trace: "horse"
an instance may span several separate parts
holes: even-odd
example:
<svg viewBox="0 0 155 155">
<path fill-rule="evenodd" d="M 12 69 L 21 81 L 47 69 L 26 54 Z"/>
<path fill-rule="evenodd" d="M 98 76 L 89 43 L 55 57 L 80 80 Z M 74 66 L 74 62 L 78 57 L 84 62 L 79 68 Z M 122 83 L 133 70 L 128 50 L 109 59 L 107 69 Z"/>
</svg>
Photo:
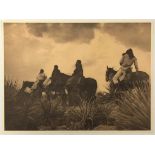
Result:
<svg viewBox="0 0 155 155">
<path fill-rule="evenodd" d="M 34 83 L 35 82 L 27 81 L 23 81 L 22 87 L 21 90 L 25 90 L 27 87 L 31 88 Z"/>
<path fill-rule="evenodd" d="M 90 100 L 90 101 L 95 99 L 96 98 L 95 96 L 97 88 L 97 81 L 95 79 L 91 78 L 84 78 L 83 76 L 80 80 L 79 84 L 72 85 L 74 84 L 71 85 L 73 86 L 66 86 L 66 89 L 69 94 L 73 93 L 80 97 L 80 98 L 88 101 Z"/>
<path fill-rule="evenodd" d="M 57 98 L 59 96 L 61 97 L 63 101 L 67 102 L 67 98 L 65 90 L 65 85 L 67 81 L 70 77 L 70 76 L 63 73 L 61 73 L 58 75 L 60 76 L 54 79 L 50 78 L 51 81 L 49 85 L 45 86 L 45 92 L 47 95 L 48 100 Z"/>
<path fill-rule="evenodd" d="M 110 88 L 109 88 L 111 93 L 114 92 L 119 91 L 123 91 L 135 88 L 136 86 L 140 87 L 146 82 L 149 80 L 149 75 L 146 73 L 142 71 L 133 72 L 130 70 L 126 75 L 125 79 L 122 81 L 120 81 L 116 86 L 113 82 L 113 79 L 114 75 L 118 72 L 112 68 L 110 68 L 107 66 L 106 74 L 106 78 L 105 76 L 107 82 L 110 82 Z"/>
<path fill-rule="evenodd" d="M 53 80 L 49 86 L 48 86 L 46 90 L 47 94 L 49 94 L 48 96 L 52 93 L 50 92 L 54 92 L 54 95 L 57 96 L 62 96 L 63 99 L 66 103 L 67 101 L 67 97 L 69 101 L 69 99 L 72 95 L 75 99 L 75 95 L 80 97 L 81 99 L 85 99 L 89 100 L 91 99 L 95 99 L 95 96 L 97 88 L 97 81 L 95 79 L 91 78 L 83 78 L 80 80 L 80 84 L 76 86 L 77 89 L 74 89 L 76 87 L 69 88 L 66 85 L 67 82 L 71 76 L 69 75 L 63 74 L 65 73 L 60 73 L 59 77 Z"/>
<path fill-rule="evenodd" d="M 42 93 L 44 90 L 43 88 L 37 87 L 37 89 L 33 90 L 31 88 L 34 84 L 36 82 L 28 81 L 23 81 L 23 82 L 22 86 L 17 95 L 17 99 L 20 104 L 21 102 L 25 103 L 25 101 L 29 100 L 32 99 L 30 100 L 40 99 L 42 97 Z M 25 91 L 27 90 L 31 91 L 29 93 Z"/>
</svg>

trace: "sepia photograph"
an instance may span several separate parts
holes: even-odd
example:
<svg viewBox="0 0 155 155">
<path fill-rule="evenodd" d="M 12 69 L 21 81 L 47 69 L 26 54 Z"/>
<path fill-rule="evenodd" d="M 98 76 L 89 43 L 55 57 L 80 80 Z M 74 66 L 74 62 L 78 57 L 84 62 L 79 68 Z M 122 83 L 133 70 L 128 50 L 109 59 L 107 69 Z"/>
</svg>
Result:
<svg viewBox="0 0 155 155">
<path fill-rule="evenodd" d="M 104 131 L 151 131 L 151 36 L 151 22 L 122 22 L 74 22 L 27 22 L 20 21 L 16 22 L 3 22 L 4 58 L 4 131 L 67 131 L 71 132 L 82 131 L 97 131 L 95 132 Z"/>
</svg>

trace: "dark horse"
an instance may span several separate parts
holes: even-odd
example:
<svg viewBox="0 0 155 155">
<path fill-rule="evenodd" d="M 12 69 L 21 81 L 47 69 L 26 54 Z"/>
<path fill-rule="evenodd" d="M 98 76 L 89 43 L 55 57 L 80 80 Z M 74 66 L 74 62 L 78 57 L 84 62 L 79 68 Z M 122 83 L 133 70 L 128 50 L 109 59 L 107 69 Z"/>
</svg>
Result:
<svg viewBox="0 0 155 155">
<path fill-rule="evenodd" d="M 133 73 L 130 69 L 130 72 L 127 73 L 125 79 L 122 81 L 117 84 L 119 85 L 114 85 L 113 80 L 112 80 L 114 76 L 114 75 L 118 72 L 113 69 L 114 68 L 109 68 L 107 65 L 106 76 L 106 81 L 109 82 L 110 82 L 110 88 L 109 88 L 111 92 L 115 92 L 117 90 L 122 91 L 134 88 L 136 86 L 140 86 L 140 84 L 143 85 L 143 83 L 149 80 L 149 75 L 146 73 L 142 71 L 134 72 Z"/>
<path fill-rule="evenodd" d="M 25 92 L 25 90 L 27 87 L 30 88 L 33 86 L 34 82 L 28 81 L 23 81 L 23 82 L 22 86 L 17 95 L 17 99 L 21 102 L 26 102 L 24 101 L 31 98 L 32 99 L 40 99 L 42 96 L 43 88 L 38 87 L 37 89 L 32 91 L 32 93 L 29 93 L 31 94 Z"/>
<path fill-rule="evenodd" d="M 68 80 L 71 76 L 67 75 L 63 73 L 60 73 L 59 78 L 52 81 L 50 85 L 48 86 L 46 90 L 48 91 L 45 91 L 49 94 L 51 94 L 52 91 L 55 92 L 56 97 L 57 95 L 61 95 L 62 96 L 64 100 L 74 92 L 76 93 L 75 94 L 80 96 L 80 98 L 89 100 L 90 99 L 95 99 L 96 92 L 97 88 L 97 81 L 95 79 L 89 78 L 82 78 L 79 85 L 77 85 L 77 87 L 76 92 L 75 89 L 66 87 L 66 84 Z"/>
</svg>

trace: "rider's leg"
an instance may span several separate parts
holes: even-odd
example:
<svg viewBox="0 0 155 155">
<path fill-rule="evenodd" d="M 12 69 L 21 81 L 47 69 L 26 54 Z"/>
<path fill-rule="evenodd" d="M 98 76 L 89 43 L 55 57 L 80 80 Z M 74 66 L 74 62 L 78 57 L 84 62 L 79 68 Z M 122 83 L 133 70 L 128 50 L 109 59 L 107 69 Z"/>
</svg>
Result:
<svg viewBox="0 0 155 155">
<path fill-rule="evenodd" d="M 122 74 L 119 78 L 120 81 L 124 80 L 125 76 L 126 76 L 126 72 L 123 70 L 122 69 Z"/>
<path fill-rule="evenodd" d="M 33 90 L 37 89 L 37 86 L 39 82 L 39 80 L 35 81 L 31 88 Z"/>
<path fill-rule="evenodd" d="M 120 68 L 114 76 L 113 79 L 113 83 L 116 84 L 118 83 L 118 80 L 120 76 L 121 76 L 123 72 L 121 68 Z"/>
</svg>

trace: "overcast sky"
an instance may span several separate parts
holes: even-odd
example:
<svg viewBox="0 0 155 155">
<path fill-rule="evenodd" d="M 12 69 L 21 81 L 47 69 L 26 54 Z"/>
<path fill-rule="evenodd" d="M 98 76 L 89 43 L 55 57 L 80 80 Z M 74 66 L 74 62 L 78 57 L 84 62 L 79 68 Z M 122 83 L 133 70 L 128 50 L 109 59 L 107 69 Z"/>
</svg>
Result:
<svg viewBox="0 0 155 155">
<path fill-rule="evenodd" d="M 119 61 L 123 52 L 125 52 L 128 48 L 132 48 L 138 60 L 140 70 L 142 70 L 150 74 L 151 50 L 151 24 L 147 23 L 125 23 L 127 24 L 119 23 L 77 23 L 71 24 L 63 23 L 65 24 L 57 23 L 50 24 L 36 23 L 16 23 L 5 23 L 4 26 L 4 41 L 5 63 L 5 74 L 7 77 L 21 81 L 26 80 L 34 81 L 40 69 L 43 68 L 48 76 L 50 76 L 54 65 L 57 64 L 62 72 L 68 74 L 72 74 L 74 69 L 74 65 L 77 59 L 81 59 L 83 64 L 84 74 L 87 77 L 92 77 L 96 79 L 98 83 L 98 90 L 104 90 L 106 85 L 105 78 L 106 65 L 119 69 Z"/>
</svg>

